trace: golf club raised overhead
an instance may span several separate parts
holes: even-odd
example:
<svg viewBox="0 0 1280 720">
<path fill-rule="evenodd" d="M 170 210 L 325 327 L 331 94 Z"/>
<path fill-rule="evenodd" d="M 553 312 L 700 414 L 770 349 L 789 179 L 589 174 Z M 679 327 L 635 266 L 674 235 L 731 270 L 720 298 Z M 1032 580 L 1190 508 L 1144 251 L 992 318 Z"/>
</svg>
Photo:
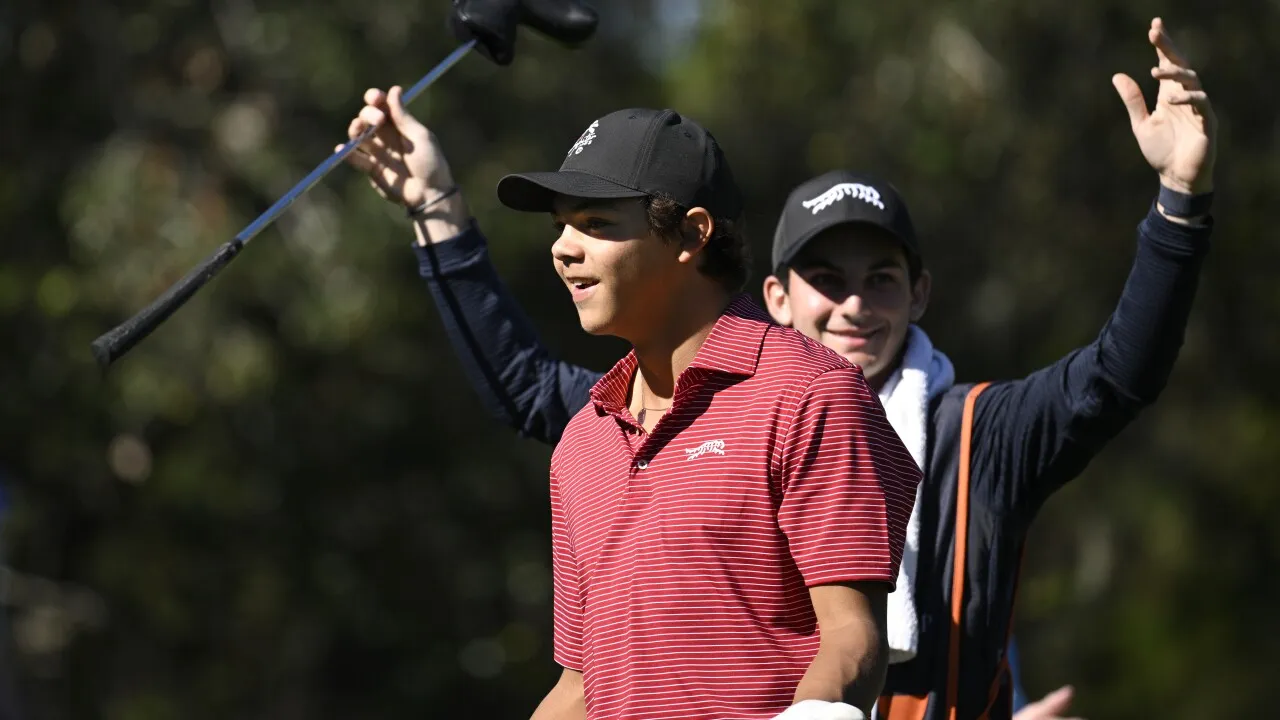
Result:
<svg viewBox="0 0 1280 720">
<path fill-rule="evenodd" d="M 170 287 L 159 297 L 132 317 L 96 339 L 91 346 L 92 353 L 101 366 L 106 367 L 147 336 L 237 256 L 243 246 L 280 216 L 294 201 L 319 181 L 376 131 L 376 127 L 370 127 L 358 137 L 350 140 L 338 151 L 328 157 L 256 219 Z M 464 43 L 404 93 L 404 103 L 411 101 L 470 51 L 478 41 L 473 39 Z"/>
<path fill-rule="evenodd" d="M 463 43 L 404 93 L 403 103 L 410 103 L 471 50 L 477 47 L 487 57 L 501 65 L 509 64 L 513 57 L 517 25 L 524 24 L 563 43 L 572 45 L 586 40 L 595 30 L 597 17 L 594 11 L 576 0 L 454 0 L 450 27 Z M 106 368 L 151 333 L 233 260 L 248 242 L 274 221 L 299 197 L 312 187 L 377 130 L 371 126 L 358 137 L 350 140 L 327 158 L 263 213 L 138 313 L 93 341 L 91 350 L 99 365 Z"/>
</svg>

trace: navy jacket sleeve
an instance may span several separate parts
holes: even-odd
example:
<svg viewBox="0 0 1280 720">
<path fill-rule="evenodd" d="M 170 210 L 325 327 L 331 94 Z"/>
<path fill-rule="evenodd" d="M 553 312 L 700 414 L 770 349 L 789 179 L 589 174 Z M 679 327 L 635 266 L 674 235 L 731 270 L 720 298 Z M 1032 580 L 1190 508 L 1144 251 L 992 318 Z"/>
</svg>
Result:
<svg viewBox="0 0 1280 720">
<path fill-rule="evenodd" d="M 1048 496 L 1080 473 L 1096 453 L 1162 392 L 1182 345 L 1202 261 L 1208 249 L 1211 226 L 1193 227 L 1174 223 L 1163 217 L 1153 206 L 1139 227 L 1135 259 L 1119 302 L 1095 341 L 1022 379 L 995 383 L 980 396 L 975 407 L 972 461 L 976 475 L 985 478 L 990 501 L 1029 521 Z"/>
<path fill-rule="evenodd" d="M 454 350 L 462 362 L 469 381 L 492 416 L 526 436 L 551 444 L 557 443 L 570 419 L 589 401 L 589 392 L 601 373 L 559 361 L 551 355 L 492 264 L 484 237 L 473 220 L 469 228 L 457 237 L 425 247 L 413 244 L 421 275 L 426 281 Z"/>
</svg>

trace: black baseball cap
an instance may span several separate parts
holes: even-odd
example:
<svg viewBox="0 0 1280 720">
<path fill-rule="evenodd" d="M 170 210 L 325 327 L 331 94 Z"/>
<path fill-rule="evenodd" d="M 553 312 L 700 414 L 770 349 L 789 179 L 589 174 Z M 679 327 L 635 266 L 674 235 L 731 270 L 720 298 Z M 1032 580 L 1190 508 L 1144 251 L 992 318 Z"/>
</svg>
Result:
<svg viewBox="0 0 1280 720">
<path fill-rule="evenodd" d="M 684 207 L 705 207 L 713 216 L 737 218 L 742 210 L 742 198 L 719 144 L 704 127 L 672 110 L 633 108 L 613 112 L 592 122 L 571 147 L 558 171 L 521 173 L 504 176 L 497 186 L 498 198 L 506 207 L 525 212 L 550 212 L 556 194 L 585 198 L 611 199 L 644 197 L 664 193 Z"/>
<path fill-rule="evenodd" d="M 829 228 L 848 223 L 868 224 L 883 229 L 901 241 L 908 256 L 920 257 L 919 243 L 904 200 L 891 184 L 870 176 L 837 169 L 802 183 L 789 194 L 775 233 L 772 251 L 772 268 L 776 272 L 792 261 L 808 241 Z"/>
</svg>

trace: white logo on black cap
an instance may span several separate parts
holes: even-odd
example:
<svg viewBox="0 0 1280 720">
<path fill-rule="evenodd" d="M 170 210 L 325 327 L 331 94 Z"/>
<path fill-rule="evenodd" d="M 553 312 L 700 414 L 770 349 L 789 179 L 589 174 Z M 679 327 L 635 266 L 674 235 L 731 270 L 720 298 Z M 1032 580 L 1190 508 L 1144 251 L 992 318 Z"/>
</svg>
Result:
<svg viewBox="0 0 1280 720">
<path fill-rule="evenodd" d="M 596 130 L 599 125 L 598 119 L 592 123 L 573 145 L 566 155 L 580 154 L 585 147 L 593 142 L 596 137 Z"/>
<path fill-rule="evenodd" d="M 803 207 L 811 209 L 814 215 L 846 197 L 855 198 L 866 202 L 882 210 L 886 209 L 876 188 L 858 183 L 840 183 L 833 186 L 818 196 L 802 203 Z"/>
</svg>

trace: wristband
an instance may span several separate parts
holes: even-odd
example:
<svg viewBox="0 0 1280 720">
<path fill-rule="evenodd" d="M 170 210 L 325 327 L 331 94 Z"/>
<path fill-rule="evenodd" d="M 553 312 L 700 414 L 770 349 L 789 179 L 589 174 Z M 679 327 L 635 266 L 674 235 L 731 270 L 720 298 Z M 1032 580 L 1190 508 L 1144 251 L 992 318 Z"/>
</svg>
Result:
<svg viewBox="0 0 1280 720">
<path fill-rule="evenodd" d="M 417 206 L 411 208 L 407 208 L 407 214 L 410 219 L 416 220 L 423 219 L 426 212 L 429 208 L 456 194 L 460 191 L 460 186 L 454 185 L 437 197 L 429 201 L 425 200 Z"/>
<path fill-rule="evenodd" d="M 1189 218 L 1203 216 L 1208 214 L 1213 200 L 1213 192 L 1191 195 L 1182 193 L 1171 189 L 1161 184 L 1157 201 L 1167 215 L 1180 218 Z"/>
</svg>

